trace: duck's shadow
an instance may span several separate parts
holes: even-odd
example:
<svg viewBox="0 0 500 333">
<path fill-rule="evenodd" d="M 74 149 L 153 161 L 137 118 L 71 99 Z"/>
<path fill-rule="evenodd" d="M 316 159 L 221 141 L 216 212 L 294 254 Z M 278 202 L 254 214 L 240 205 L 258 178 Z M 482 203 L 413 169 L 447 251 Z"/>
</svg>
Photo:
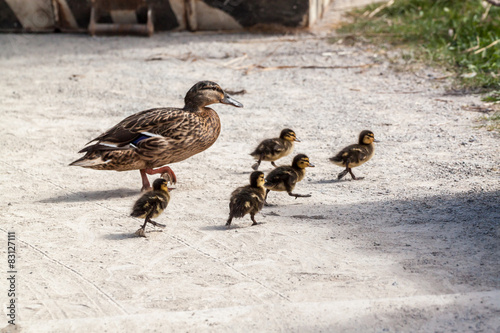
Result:
<svg viewBox="0 0 500 333">
<path fill-rule="evenodd" d="M 83 191 L 61 195 L 55 197 L 43 199 L 37 202 L 44 203 L 74 202 L 89 201 L 99 201 L 107 199 L 122 198 L 141 195 L 139 191 L 125 188 L 121 188 L 119 189 L 99 191 Z"/>
</svg>

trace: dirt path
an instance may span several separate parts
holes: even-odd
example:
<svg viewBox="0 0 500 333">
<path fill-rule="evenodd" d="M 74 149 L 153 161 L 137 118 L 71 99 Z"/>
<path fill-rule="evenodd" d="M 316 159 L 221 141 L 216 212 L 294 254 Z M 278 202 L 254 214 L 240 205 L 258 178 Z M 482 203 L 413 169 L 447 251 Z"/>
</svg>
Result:
<svg viewBox="0 0 500 333">
<path fill-rule="evenodd" d="M 425 68 L 416 73 L 395 72 L 379 50 L 330 42 L 319 34 L 283 35 L 173 33 L 156 35 L 152 38 L 93 38 L 75 35 L 1 35 L 0 87 L 3 142 L 0 149 L 1 214 L 0 236 L 15 230 L 18 249 L 18 323 L 27 332 L 249 331 L 497 331 L 500 326 L 499 253 L 500 198 L 499 143 L 497 134 L 475 128 L 478 114 L 462 108 L 480 101 L 477 96 L 449 96 L 436 78 L 441 75 Z M 184 94 L 197 80 L 212 79 L 229 91 L 246 90 L 246 94 L 233 96 L 244 104 L 243 110 L 216 104 L 223 126 L 218 142 L 206 152 L 172 166 L 180 180 L 167 210 L 157 221 L 168 224 L 163 232 L 149 232 L 147 239 L 132 237 L 140 222 L 128 216 L 140 188 L 139 172 L 105 172 L 67 166 L 86 142 L 130 114 L 156 106 L 181 106 Z M 313 197 L 296 200 L 284 194 L 271 194 L 270 203 L 256 219 L 264 224 L 251 228 L 249 219 L 233 220 L 234 228 L 227 232 L 223 227 L 228 214 L 228 196 L 234 188 L 246 183 L 253 161 L 248 154 L 261 139 L 276 136 L 283 127 L 293 128 L 302 140 L 294 151 L 306 153 L 316 165 L 296 188 L 298 193 L 311 193 Z M 333 181 L 341 170 L 327 161 L 342 146 L 352 143 L 362 129 L 372 129 L 379 140 L 374 158 L 354 172 L 367 178 L 361 181 Z M 2 278 L 0 300 L 6 313 L 6 278 Z M 289 156 L 278 164 L 288 164 L 293 156 Z M 262 171 L 272 170 L 266 162 Z"/>
</svg>

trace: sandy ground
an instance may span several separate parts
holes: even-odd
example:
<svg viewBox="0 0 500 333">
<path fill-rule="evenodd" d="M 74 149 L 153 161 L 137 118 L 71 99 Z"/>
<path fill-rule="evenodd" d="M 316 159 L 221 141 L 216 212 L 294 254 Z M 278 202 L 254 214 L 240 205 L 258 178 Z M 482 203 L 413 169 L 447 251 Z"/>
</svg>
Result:
<svg viewBox="0 0 500 333">
<path fill-rule="evenodd" d="M 290 35 L 190 33 L 158 34 L 149 39 L 129 37 L 93 38 L 83 35 L 0 35 L 0 79 L 2 145 L 0 151 L 2 263 L 0 328 L 7 325 L 7 231 L 15 231 L 17 248 L 17 325 L 24 332 L 105 332 L 228 331 L 308 332 L 312 331 L 381 332 L 421 331 L 430 332 L 500 332 L 500 266 L 498 262 L 500 229 L 500 156 L 498 134 L 476 128 L 478 114 L 462 107 L 480 104 L 479 96 L 446 96 L 441 73 L 424 68 L 414 73 L 395 71 L 381 49 L 330 42 L 324 31 Z M 68 166 L 85 143 L 130 114 L 156 106 L 183 106 L 183 95 L 197 80 L 212 79 L 228 91 L 246 90 L 245 94 L 233 96 L 244 104 L 243 110 L 215 104 L 222 121 L 222 134 L 209 150 L 172 166 L 179 180 L 167 210 L 157 221 L 168 224 L 162 232 L 151 227 L 145 239 L 132 235 L 142 221 L 129 217 L 132 204 L 140 194 L 140 172 L 97 171 Z M 231 231 L 223 227 L 228 214 L 228 197 L 234 188 L 245 184 L 254 162 L 248 154 L 261 139 L 276 136 L 283 127 L 293 128 L 302 140 L 293 153 L 307 153 L 316 166 L 295 189 L 313 196 L 296 200 L 283 193 L 271 193 L 268 206 L 256 218 L 263 224 L 250 228 L 250 218 L 234 220 Z M 334 181 L 341 169 L 329 163 L 327 159 L 344 146 L 354 142 L 362 129 L 372 129 L 379 140 L 373 160 L 353 171 L 364 181 Z M 320 68 L 279 68 L 275 66 L 324 66 Z M 289 164 L 293 155 L 284 158 L 279 164 Z M 269 172 L 272 166 L 263 162 L 263 171 Z"/>
</svg>

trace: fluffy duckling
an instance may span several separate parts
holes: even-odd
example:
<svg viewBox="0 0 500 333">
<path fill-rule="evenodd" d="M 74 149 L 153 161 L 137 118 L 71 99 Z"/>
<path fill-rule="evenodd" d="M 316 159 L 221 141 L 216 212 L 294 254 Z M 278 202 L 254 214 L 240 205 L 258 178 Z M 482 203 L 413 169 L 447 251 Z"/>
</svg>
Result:
<svg viewBox="0 0 500 333">
<path fill-rule="evenodd" d="M 308 156 L 304 154 L 297 154 L 294 158 L 291 166 L 282 166 L 278 167 L 269 173 L 265 179 L 264 187 L 267 189 L 265 199 L 270 191 L 286 191 L 290 196 L 299 197 L 310 197 L 310 194 L 304 195 L 292 193 L 292 191 L 297 183 L 303 179 L 305 175 L 305 167 L 315 167 L 309 160 Z"/>
<path fill-rule="evenodd" d="M 166 165 L 182 161 L 209 148 L 218 138 L 221 128 L 220 120 L 216 112 L 207 105 L 220 103 L 238 107 L 244 106 L 226 94 L 217 83 L 209 81 L 199 81 L 187 93 L 184 100 L 185 105 L 181 108 L 171 107 L 156 108 L 140 112 L 127 117 L 110 129 L 89 142 L 80 152 L 86 154 L 69 165 L 101 170 L 113 170 L 117 171 L 140 170 L 143 185 L 142 190 L 147 190 L 151 189 L 147 175 L 161 174 L 175 184 L 177 178 L 171 168 Z"/>
<path fill-rule="evenodd" d="M 250 155 L 259 161 L 252 166 L 252 168 L 257 171 L 260 165 L 261 161 L 270 161 L 273 166 L 277 167 L 274 162 L 279 159 L 290 154 L 293 150 L 294 146 L 294 142 L 300 142 L 293 130 L 287 128 L 282 130 L 279 138 L 267 139 L 262 141 L 257 147 Z"/>
<path fill-rule="evenodd" d="M 348 173 L 351 175 L 353 180 L 359 180 L 365 177 L 356 177 L 353 173 L 351 169 L 361 165 L 371 159 L 374 154 L 374 142 L 379 142 L 374 137 L 374 132 L 367 130 L 360 132 L 358 144 L 349 145 L 340 151 L 340 152 L 330 159 L 331 162 L 339 166 L 345 167 L 345 170 L 338 174 L 338 181 Z"/>
<path fill-rule="evenodd" d="M 252 225 L 256 225 L 258 224 L 255 220 L 254 216 L 262 209 L 264 203 L 265 191 L 263 185 L 265 181 L 263 172 L 255 171 L 250 176 L 250 184 L 245 186 L 240 187 L 233 191 L 231 195 L 229 207 L 230 209 L 229 217 L 226 223 L 226 227 L 229 228 L 234 217 L 238 218 L 242 218 L 244 215 L 249 214 L 252 221 Z"/>
<path fill-rule="evenodd" d="M 168 182 L 166 179 L 158 178 L 153 183 L 153 190 L 145 193 L 135 202 L 131 215 L 134 217 L 145 218 L 144 224 L 136 231 L 136 235 L 145 237 L 145 227 L 148 222 L 157 227 L 165 228 L 166 225 L 158 223 L 152 220 L 151 219 L 159 216 L 168 205 L 170 198 L 169 190 L 167 186 Z"/>
</svg>

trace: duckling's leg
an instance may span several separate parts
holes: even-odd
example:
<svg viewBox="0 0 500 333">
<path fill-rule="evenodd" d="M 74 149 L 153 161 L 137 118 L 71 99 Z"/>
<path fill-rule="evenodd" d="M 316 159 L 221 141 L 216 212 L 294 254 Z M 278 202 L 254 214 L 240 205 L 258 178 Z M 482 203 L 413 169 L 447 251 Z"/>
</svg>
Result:
<svg viewBox="0 0 500 333">
<path fill-rule="evenodd" d="M 253 221 L 252 226 L 253 226 L 258 224 L 255 219 L 255 217 L 254 219 L 255 214 L 251 214 L 251 220 Z"/>
<path fill-rule="evenodd" d="M 230 214 L 228 219 L 225 225 L 227 228 L 228 229 L 229 229 L 233 218 L 233 216 L 234 215 Z"/>
<path fill-rule="evenodd" d="M 270 206 L 269 205 L 267 202 L 267 198 L 268 194 L 270 191 L 271 190 L 267 189 L 266 190 L 264 201 L 264 205 L 266 206 Z"/>
<path fill-rule="evenodd" d="M 161 177 L 165 179 L 169 182 L 173 184 L 177 183 L 176 182 L 176 176 L 172 169 L 168 166 L 166 166 L 156 169 L 145 169 L 145 172 L 149 175 L 151 175 L 161 173 Z"/>
<path fill-rule="evenodd" d="M 146 218 L 143 225 L 135 232 L 136 235 L 142 237 L 146 237 L 145 233 L 145 229 L 146 225 L 150 219 L 151 218 L 147 217 Z"/>
<path fill-rule="evenodd" d="M 256 171 L 257 171 L 259 167 L 263 157 L 263 154 L 261 154 L 258 161 L 253 165 L 252 164 L 252 169 Z"/>
<path fill-rule="evenodd" d="M 275 168 L 278 167 L 273 160 L 272 162 L 271 160 L 271 163 Z"/>
<path fill-rule="evenodd" d="M 361 180 L 365 178 L 363 177 L 356 177 L 353 173 L 350 167 L 348 170 L 348 171 L 350 174 L 353 180 Z"/>
<path fill-rule="evenodd" d="M 338 178 L 337 179 L 339 180 L 343 178 L 349 171 L 349 168 L 345 168 L 347 169 L 338 174 Z"/>
</svg>

